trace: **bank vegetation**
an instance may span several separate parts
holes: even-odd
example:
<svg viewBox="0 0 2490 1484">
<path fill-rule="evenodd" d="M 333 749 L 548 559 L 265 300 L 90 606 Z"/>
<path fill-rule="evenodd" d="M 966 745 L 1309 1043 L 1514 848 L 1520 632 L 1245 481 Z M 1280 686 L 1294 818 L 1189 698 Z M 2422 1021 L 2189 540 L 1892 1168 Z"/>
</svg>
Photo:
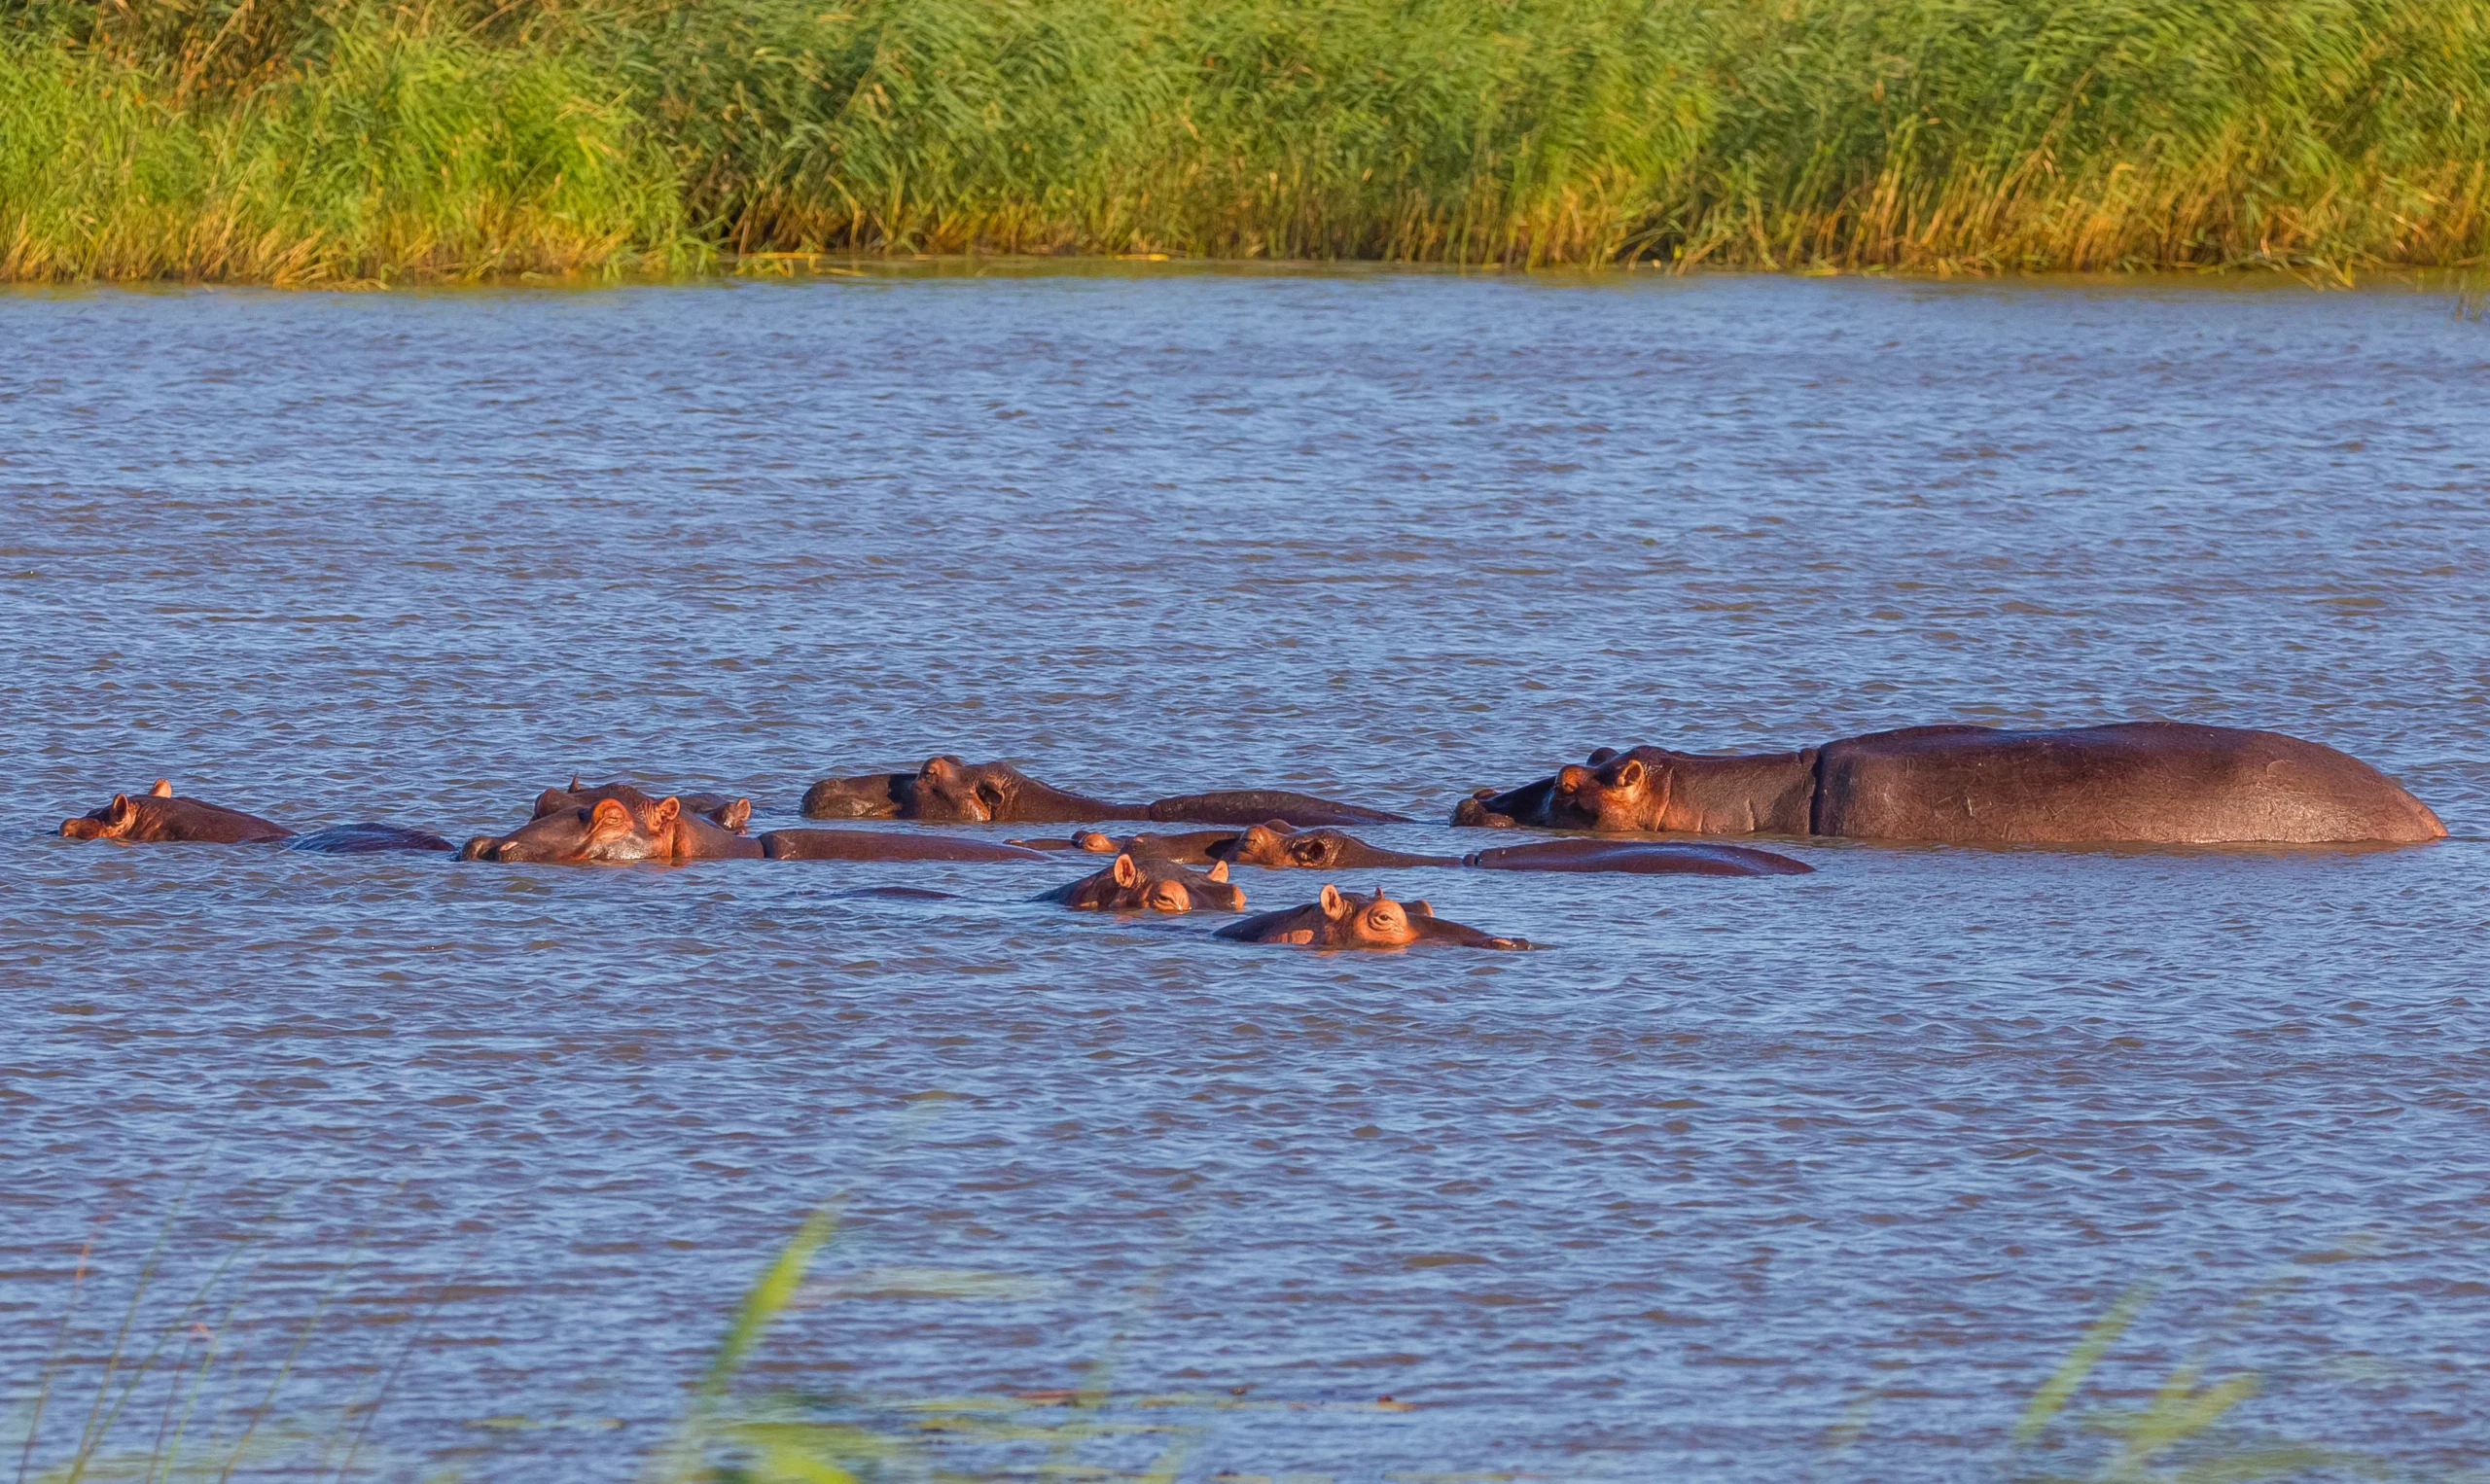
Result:
<svg viewBox="0 0 2490 1484">
<path fill-rule="evenodd" d="M 2330 272 L 2475 265 L 2490 252 L 2490 0 L 0 0 L 0 278 L 361 282 L 532 273 L 685 273 L 759 253 L 1086 254 L 1970 272 L 2282 266 Z"/>
</svg>

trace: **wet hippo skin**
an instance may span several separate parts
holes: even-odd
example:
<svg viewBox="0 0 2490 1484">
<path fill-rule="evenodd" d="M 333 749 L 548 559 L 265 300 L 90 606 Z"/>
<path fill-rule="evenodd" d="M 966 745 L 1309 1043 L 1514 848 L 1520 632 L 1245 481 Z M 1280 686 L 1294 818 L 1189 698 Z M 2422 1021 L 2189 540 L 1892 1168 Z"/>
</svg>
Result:
<svg viewBox="0 0 2490 1484">
<path fill-rule="evenodd" d="M 449 853 L 459 848 L 449 840 L 425 830 L 373 823 L 354 823 L 296 835 L 283 842 L 285 849 L 299 852 L 335 855 L 357 855 L 390 853 Z"/>
<path fill-rule="evenodd" d="M 1139 859 L 1205 866 L 1228 856 L 1219 853 L 1240 838 L 1235 830 L 1213 830 L 1176 834 L 1139 833 L 1120 838 L 1098 830 L 1083 831 L 1067 837 L 1015 840 L 1011 843 L 1038 850 L 1056 852 L 1070 851 L 1110 856 L 1128 853 Z"/>
<path fill-rule="evenodd" d="M 1229 883 L 1227 864 L 1214 865 L 1207 872 L 1193 871 L 1164 861 L 1141 861 L 1128 853 L 1118 855 L 1111 865 L 1093 873 L 1041 895 L 1037 900 L 1063 903 L 1076 909 L 1131 912 L 1142 911 L 1184 913 L 1198 910 L 1238 911 L 1245 905 L 1245 893 Z"/>
<path fill-rule="evenodd" d="M 983 863 L 1049 860 L 1049 854 L 1010 843 L 942 835 L 863 830 L 796 829 L 766 831 L 759 837 L 765 857 L 772 860 L 795 861 L 908 862 L 961 862 Z"/>
<path fill-rule="evenodd" d="M 1463 857 L 1463 864 L 1476 868 L 1551 872 L 1666 874 L 1740 877 L 1813 873 L 1814 867 L 1785 855 L 1742 846 L 1680 842 L 1654 842 L 1568 838 L 1536 841 L 1482 850 Z"/>
<path fill-rule="evenodd" d="M 1723 834 L 1772 833 L 1970 844 L 2416 843 L 2445 836 L 2435 813 L 2378 770 L 2329 747 L 2268 731 L 2150 722 L 2025 732 L 1968 725 L 1927 726 L 1871 734 L 1788 754 L 1717 758 L 1647 747 L 1602 757 L 1504 794 L 1481 791 L 1456 808 L 1453 824 Z"/>
<path fill-rule="evenodd" d="M 811 786 L 803 799 L 803 812 L 809 819 L 888 818 L 959 823 L 1084 823 L 1120 820 L 1243 825 L 1275 818 L 1305 825 L 1406 822 L 1404 816 L 1283 791 L 1250 790 L 1197 794 L 1142 804 L 1117 802 L 1056 789 L 1001 762 L 971 763 L 947 755 L 929 760 L 915 774 L 882 773 L 825 779 Z"/>
<path fill-rule="evenodd" d="M 1368 898 L 1344 894 L 1327 883 L 1315 903 L 1264 913 L 1222 928 L 1214 936 L 1233 940 L 1336 949 L 1399 949 L 1421 941 L 1495 949 L 1528 949 L 1531 945 L 1525 938 L 1492 936 L 1476 929 L 1435 918 L 1431 905 L 1421 900 L 1404 904 L 1394 901 L 1379 888 Z"/>
</svg>

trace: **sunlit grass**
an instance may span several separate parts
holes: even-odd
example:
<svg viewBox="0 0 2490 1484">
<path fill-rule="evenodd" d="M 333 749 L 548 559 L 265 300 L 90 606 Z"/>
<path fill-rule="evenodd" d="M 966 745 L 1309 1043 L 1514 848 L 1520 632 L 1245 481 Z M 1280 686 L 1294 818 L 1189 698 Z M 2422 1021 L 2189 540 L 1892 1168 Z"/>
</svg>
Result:
<svg viewBox="0 0 2490 1484">
<path fill-rule="evenodd" d="M 750 1385 L 749 1367 L 789 1314 L 852 1289 L 808 1279 L 815 1262 L 836 1238 L 842 1198 L 816 1209 L 761 1270 L 730 1313 L 673 1427 L 636 1469 L 641 1484 L 866 1484 L 1031 1476 L 1173 1481 L 1223 1414 L 1244 1411 L 1405 1414 L 1406 1403 L 1251 1399 L 1242 1390 L 1149 1395 L 1117 1387 L 1121 1333 L 1156 1301 L 1160 1273 L 1136 1288 L 1116 1335 L 1061 1389 L 999 1396 L 896 1397 Z M 196 1481 L 280 1476 L 327 1479 L 410 1472 L 375 1436 L 375 1422 L 439 1308 L 440 1296 L 409 1301 L 424 1316 L 346 1401 L 313 1413 L 287 1404 L 287 1386 L 360 1257 L 360 1243 L 336 1263 L 300 1318 L 238 1328 L 234 1272 L 258 1248 L 248 1233 L 171 1309 L 148 1309 L 167 1248 L 183 1231 L 178 1201 L 120 1299 L 108 1304 L 82 1254 L 50 1351 L 34 1385 L 10 1396 L 25 1431 L 13 1447 L 21 1482 Z M 2154 1282 L 2134 1284 L 2081 1332 L 2015 1417 L 1982 1474 L 2033 1484 L 2198 1484 L 2297 1476 L 2427 1478 L 2379 1457 L 2282 1436 L 2244 1422 L 2240 1410 L 2261 1393 L 2259 1372 L 2216 1365 L 2217 1351 L 2267 1304 L 2302 1281 L 2296 1263 L 2245 1293 L 2139 1402 L 2085 1404 L 2102 1369 L 2157 1294 Z M 895 1268 L 869 1290 L 994 1301 L 1018 1288 L 991 1273 Z M 1873 1391 L 1825 1432 L 1825 1460 L 1838 1478 L 1877 1429 Z M 514 1414 L 470 1420 L 468 1426 L 506 1431 L 566 1426 Z M 2122 1374 L 2112 1393 L 2135 1396 L 2132 1378 Z"/>
<path fill-rule="evenodd" d="M 2265 266 L 2336 277 L 2369 267 L 2465 265 L 2490 253 L 2490 9 L 2427 0 L 869 0 L 834 7 L 780 0 L 447 0 L 391 8 L 299 0 L 112 8 L 4 0 L 27 18 L 0 58 L 0 277 L 326 280 L 699 266 L 702 253 L 1056 253 L 1522 264 L 1614 263 L 1927 272 Z"/>
</svg>

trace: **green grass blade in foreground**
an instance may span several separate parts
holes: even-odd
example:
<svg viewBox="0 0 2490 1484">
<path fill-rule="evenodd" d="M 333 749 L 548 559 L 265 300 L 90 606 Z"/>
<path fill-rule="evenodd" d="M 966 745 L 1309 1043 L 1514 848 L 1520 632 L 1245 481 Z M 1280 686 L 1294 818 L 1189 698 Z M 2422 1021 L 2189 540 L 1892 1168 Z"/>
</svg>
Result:
<svg viewBox="0 0 2490 1484">
<path fill-rule="evenodd" d="M 2025 1407 L 2010 1435 L 2010 1446 L 2024 1447 L 2039 1436 L 2151 1299 L 2157 1286 L 2150 1280 L 2131 1285 L 2102 1317 L 2089 1325 L 2072 1351 Z"/>
</svg>

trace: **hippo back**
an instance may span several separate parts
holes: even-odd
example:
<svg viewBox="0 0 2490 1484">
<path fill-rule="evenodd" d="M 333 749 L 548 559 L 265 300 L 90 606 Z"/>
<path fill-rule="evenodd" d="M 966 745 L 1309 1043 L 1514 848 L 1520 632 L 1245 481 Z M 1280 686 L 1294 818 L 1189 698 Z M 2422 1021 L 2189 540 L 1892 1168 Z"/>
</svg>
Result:
<svg viewBox="0 0 2490 1484">
<path fill-rule="evenodd" d="M 1914 728 L 1841 740 L 1822 749 L 1814 805 L 1814 834 L 1953 843 L 2306 843 L 2412 842 L 2441 837 L 2445 830 L 2428 808 L 2378 770 L 2329 747 L 2266 731 L 2152 722 L 2035 732 L 1954 726 Z"/>
</svg>

